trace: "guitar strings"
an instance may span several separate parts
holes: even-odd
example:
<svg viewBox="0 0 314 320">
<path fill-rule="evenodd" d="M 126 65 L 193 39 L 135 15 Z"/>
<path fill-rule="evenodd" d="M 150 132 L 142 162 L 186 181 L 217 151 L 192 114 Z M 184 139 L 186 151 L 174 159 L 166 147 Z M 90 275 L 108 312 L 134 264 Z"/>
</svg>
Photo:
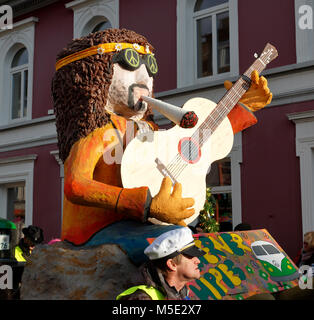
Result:
<svg viewBox="0 0 314 320">
<path fill-rule="evenodd" d="M 230 111 L 224 102 L 225 99 L 227 103 L 229 99 L 230 105 L 233 99 L 226 97 L 220 101 L 220 107 L 223 107 L 222 111 L 219 110 L 219 107 L 214 109 L 203 123 L 195 132 L 190 138 L 197 141 L 200 140 L 199 146 L 200 145 L 204 144 L 204 140 L 207 140 L 215 129 L 219 125 L 217 121 L 221 118 L 224 118 L 225 114 Z M 181 164 L 177 164 L 178 159 L 182 158 L 179 152 L 175 157 L 170 163 L 167 167 L 173 174 L 177 174 L 174 170 L 176 166 Z M 192 148 L 189 146 L 187 146 L 182 149 L 182 154 L 190 149 L 190 154 L 199 150 L 197 149 L 193 143 Z M 237 91 L 233 92 L 232 91 L 227 95 L 233 97 L 238 95 Z M 199 134 L 204 132 L 205 129 L 207 133 L 210 130 L 209 134 Z M 233 86 L 233 90 L 235 90 L 237 86 Z M 183 164 L 187 165 L 185 160 Z M 200 135 L 202 137 L 199 139 Z"/>
<path fill-rule="evenodd" d="M 264 63 L 259 59 L 257 59 L 252 65 L 243 75 L 250 76 L 251 72 L 256 69 L 260 72 L 265 68 L 265 63 L 263 67 L 262 63 Z M 202 126 L 206 125 L 208 130 L 209 129 L 207 125 L 207 123 L 212 124 L 213 121 L 215 125 L 216 120 L 211 116 L 218 112 L 218 116 L 216 118 L 220 119 L 218 118 L 224 117 L 226 116 L 225 112 L 219 114 L 219 108 L 217 108 L 213 110 L 213 111 L 210 115 L 209 122 L 207 118 L 201 126 Z M 243 91 L 242 94 L 238 95 L 238 91 L 236 90 L 237 91 L 233 91 L 234 95 L 229 94 L 222 99 L 220 103 L 222 107 L 226 108 L 227 114 L 231 111 L 230 110 L 224 103 L 223 99 L 227 101 L 226 102 L 230 101 L 230 103 L 233 103 L 229 97 L 233 97 L 237 95 L 240 99 L 241 95 L 242 97 Z M 272 53 L 268 53 L 264 58 L 268 59 Z M 214 129 L 214 130 L 211 130 L 212 132 L 219 126 L 217 124 Z M 195 133 L 199 133 L 196 129 L 196 131 L 194 134 L 194 138 L 195 138 Z M 232 87 L 235 88 L 236 84 Z M 194 144 L 192 147 L 195 149 Z M 186 147 L 189 148 L 189 147 L 190 146 Z M 174 158 L 177 159 L 177 158 L 178 157 Z"/>
<path fill-rule="evenodd" d="M 222 119 L 228 114 L 231 109 L 226 106 L 234 103 L 233 99 L 239 97 L 238 91 L 239 83 L 238 83 L 233 86 L 232 91 L 229 92 L 227 97 L 226 95 L 219 103 L 218 108 L 217 107 L 211 112 L 207 118 L 203 123 L 194 133 L 190 138 L 200 142 L 199 144 L 201 147 L 204 143 L 211 135 L 214 131 L 219 125 Z M 191 151 L 194 152 L 198 150 L 193 143 L 192 146 Z M 183 151 L 188 151 L 189 147 L 188 145 Z M 178 157 L 174 158 L 178 160 Z M 181 157 L 179 153 L 179 157 Z M 171 168 L 171 166 L 168 167 Z M 205 135 L 204 133 L 205 130 Z M 173 162 L 172 165 L 173 167 Z"/>
<path fill-rule="evenodd" d="M 181 156 L 178 153 L 174 159 L 174 163 L 173 162 L 170 166 L 175 167 L 175 164 L 179 163 L 176 167 L 180 169 L 176 171 L 178 172 L 174 172 L 175 178 L 175 180 L 188 165 L 189 164 L 185 162 L 187 161 L 183 161 Z M 250 76 L 252 71 L 257 69 L 260 74 L 266 66 L 270 61 L 270 60 L 266 63 L 264 63 L 259 57 L 252 65 L 243 75 Z M 208 123 L 212 124 L 213 121 L 214 123 L 217 128 L 220 124 L 216 124 L 216 120 L 212 116 L 218 110 L 218 120 L 221 115 L 227 116 L 224 113 L 219 114 L 219 113 L 218 107 L 212 111 L 208 118 L 204 121 L 202 125 L 206 126 L 207 128 L 211 126 L 206 124 Z M 222 104 L 221 103 L 222 107 L 226 108 L 228 114 L 230 110 L 229 109 L 225 104 Z M 270 54 L 267 54 L 265 58 L 267 59 L 270 58 Z M 227 97 L 225 100 L 232 100 Z M 194 145 L 192 145 L 192 148 L 195 149 Z M 242 95 L 245 92 L 242 92 L 241 97 Z M 215 130 L 213 128 L 212 132 Z M 210 119 L 207 123 L 207 120 Z"/>
<path fill-rule="evenodd" d="M 240 90 L 239 85 L 238 81 L 230 90 L 226 96 L 222 98 L 218 105 L 209 115 L 203 123 L 194 133 L 190 138 L 199 142 L 200 149 L 204 143 L 211 135 L 220 124 L 221 122 L 230 111 L 230 106 L 229 109 L 227 105 L 234 105 L 234 99 L 239 97 L 238 91 Z M 176 179 L 188 165 L 188 163 L 182 159 L 182 157 L 178 152 L 174 158 L 167 167 L 167 168 L 174 178 Z M 196 144 L 190 144 L 184 147 L 180 152 L 183 153 L 189 151 L 190 155 L 199 151 L 199 148 L 194 145 Z"/>
<path fill-rule="evenodd" d="M 217 107 L 212 111 L 201 125 L 193 134 L 190 138 L 197 141 L 200 140 L 199 147 L 198 149 L 194 144 L 188 144 L 188 146 L 184 146 L 180 153 L 184 155 L 188 150 L 190 155 L 198 151 L 212 134 L 222 121 L 228 114 L 232 108 L 228 107 L 228 105 L 234 106 L 234 99 L 239 98 L 243 95 L 246 90 L 242 87 L 245 82 L 239 79 L 220 101 L 218 104 L 218 109 Z M 166 168 L 176 180 L 182 172 L 189 164 L 182 157 L 178 152 L 176 155 L 170 162 L 166 167 Z M 243 75 L 250 76 L 252 71 L 257 69 L 259 73 L 265 68 L 259 60 L 258 58 L 252 65 Z M 200 134 L 204 132 L 204 129 L 206 134 Z M 240 91 L 244 91 L 239 94 Z"/>
<path fill-rule="evenodd" d="M 194 141 L 199 141 L 199 145 L 200 149 L 204 143 L 211 135 L 228 113 L 230 110 L 226 104 L 230 105 L 233 104 L 233 98 L 239 97 L 238 90 L 238 85 L 233 87 L 233 92 L 229 92 L 228 96 L 224 97 L 219 103 L 219 106 L 213 110 L 204 122 L 194 133 L 191 137 Z M 177 154 L 167 167 L 168 169 L 176 179 L 181 173 L 188 165 L 188 163 L 182 159 L 181 155 L 178 152 Z M 182 153 L 189 151 L 189 155 L 193 154 L 198 153 L 199 149 L 195 144 L 191 144 L 183 148 Z"/>
</svg>

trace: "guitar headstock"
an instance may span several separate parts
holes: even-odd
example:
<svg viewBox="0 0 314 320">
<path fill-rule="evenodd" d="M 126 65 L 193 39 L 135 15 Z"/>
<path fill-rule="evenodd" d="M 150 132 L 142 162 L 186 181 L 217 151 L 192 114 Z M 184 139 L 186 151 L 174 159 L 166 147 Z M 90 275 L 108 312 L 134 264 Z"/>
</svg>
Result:
<svg viewBox="0 0 314 320">
<path fill-rule="evenodd" d="M 278 52 L 276 48 L 272 45 L 269 43 L 267 43 L 267 44 L 259 58 L 260 59 L 266 64 L 268 64 L 278 56 Z"/>
</svg>

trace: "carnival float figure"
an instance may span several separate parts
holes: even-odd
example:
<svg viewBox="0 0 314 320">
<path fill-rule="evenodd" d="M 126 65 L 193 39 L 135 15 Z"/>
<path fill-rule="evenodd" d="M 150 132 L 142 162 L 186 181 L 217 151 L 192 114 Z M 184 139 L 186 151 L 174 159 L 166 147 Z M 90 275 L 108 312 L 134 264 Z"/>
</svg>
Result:
<svg viewBox="0 0 314 320">
<path fill-rule="evenodd" d="M 52 92 L 56 117 L 56 123 L 58 138 L 59 155 L 64 163 L 64 192 L 62 238 L 76 245 L 83 245 L 93 241 L 97 235 L 99 244 L 103 239 L 112 240 L 112 234 L 125 235 L 132 232 L 132 224 L 125 224 L 121 222 L 132 221 L 141 229 L 147 226 L 157 231 L 151 236 L 157 236 L 171 228 L 186 225 L 187 219 L 198 215 L 194 208 L 194 198 L 188 195 L 183 198 L 180 180 L 174 182 L 170 177 L 165 177 L 158 184 L 158 192 L 152 193 L 148 185 L 142 185 L 133 188 L 123 187 L 121 172 L 121 164 L 125 148 L 138 132 L 153 132 L 159 129 L 154 121 L 152 107 L 156 101 L 153 97 L 153 81 L 158 71 L 157 62 L 153 47 L 145 37 L 133 31 L 124 29 L 106 29 L 72 41 L 57 57 L 56 70 L 52 83 Z M 249 89 L 226 117 L 234 134 L 258 122 L 253 113 L 270 103 L 272 96 L 264 77 L 260 77 L 258 72 L 252 70 Z M 196 124 L 195 114 L 191 112 L 182 120 L 181 127 L 191 128 Z M 232 82 L 226 81 L 225 88 L 231 90 Z M 162 225 L 151 225 L 154 219 Z M 109 230 L 114 225 L 114 231 Z"/>
</svg>

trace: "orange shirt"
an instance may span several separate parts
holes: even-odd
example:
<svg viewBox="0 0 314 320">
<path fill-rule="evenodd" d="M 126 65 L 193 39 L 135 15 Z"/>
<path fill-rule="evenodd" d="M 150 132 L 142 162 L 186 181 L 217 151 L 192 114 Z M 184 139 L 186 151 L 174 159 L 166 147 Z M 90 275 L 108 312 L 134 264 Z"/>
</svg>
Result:
<svg viewBox="0 0 314 320">
<path fill-rule="evenodd" d="M 116 130 L 110 121 L 105 127 L 96 129 L 86 137 L 81 139 L 75 143 L 71 149 L 70 153 L 64 164 L 64 198 L 62 232 L 61 237 L 75 244 L 83 244 L 98 231 L 104 227 L 114 222 L 124 219 L 134 219 L 140 221 L 145 221 L 144 210 L 148 194 L 148 187 L 133 188 L 131 189 L 122 188 L 120 169 L 121 158 L 123 152 L 121 144 L 125 135 L 127 122 L 126 119 L 112 114 L 111 118 L 116 128 Z"/>
<path fill-rule="evenodd" d="M 116 130 L 110 121 L 106 126 L 96 129 L 86 137 L 82 138 L 73 145 L 69 155 L 64 164 L 64 203 L 63 207 L 62 240 L 67 240 L 77 245 L 85 243 L 98 231 L 107 226 L 123 219 L 132 219 L 145 222 L 145 206 L 148 196 L 148 187 L 144 187 L 128 189 L 122 187 L 120 166 L 123 150 L 122 144 L 125 139 L 127 127 L 127 119 L 111 114 L 111 119 L 116 128 Z M 234 133 L 238 132 L 258 122 L 253 114 L 243 107 L 236 105 L 228 116 L 232 126 Z M 157 125 L 152 128 L 157 129 Z"/>
</svg>

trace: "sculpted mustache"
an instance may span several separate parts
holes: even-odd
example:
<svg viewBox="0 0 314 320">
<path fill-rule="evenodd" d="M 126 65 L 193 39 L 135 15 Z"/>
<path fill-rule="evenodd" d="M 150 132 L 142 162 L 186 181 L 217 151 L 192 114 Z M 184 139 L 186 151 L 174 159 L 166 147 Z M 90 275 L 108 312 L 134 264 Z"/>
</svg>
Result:
<svg viewBox="0 0 314 320">
<path fill-rule="evenodd" d="M 147 89 L 149 92 L 149 88 L 145 85 L 143 84 L 133 84 L 129 86 L 128 91 L 128 106 L 131 108 L 135 107 L 134 106 L 134 89 L 135 87 Z"/>
</svg>

